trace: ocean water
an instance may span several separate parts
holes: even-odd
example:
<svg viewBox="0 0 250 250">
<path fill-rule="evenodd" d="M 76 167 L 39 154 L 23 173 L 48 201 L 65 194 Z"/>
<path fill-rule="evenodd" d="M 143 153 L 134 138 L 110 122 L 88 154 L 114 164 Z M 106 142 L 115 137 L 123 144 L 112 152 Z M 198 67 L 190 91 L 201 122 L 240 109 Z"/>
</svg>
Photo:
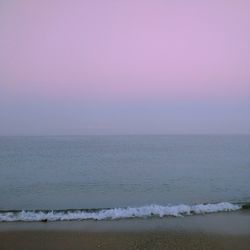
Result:
<svg viewBox="0 0 250 250">
<path fill-rule="evenodd" d="M 250 202 L 250 136 L 243 135 L 239 136 L 206 135 L 138 136 L 80 136 L 0 137 L 0 221 L 32 220 L 69 220 L 121 218 L 161 216 L 174 216 L 237 210 L 244 204 Z"/>
</svg>

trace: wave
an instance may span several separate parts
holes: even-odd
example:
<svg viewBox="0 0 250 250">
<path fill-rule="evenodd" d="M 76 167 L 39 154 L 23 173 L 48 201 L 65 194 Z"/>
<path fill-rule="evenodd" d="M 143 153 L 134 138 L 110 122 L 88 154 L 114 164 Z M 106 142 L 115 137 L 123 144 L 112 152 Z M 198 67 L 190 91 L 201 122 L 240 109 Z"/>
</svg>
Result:
<svg viewBox="0 0 250 250">
<path fill-rule="evenodd" d="M 234 204 L 227 202 L 220 202 L 222 203 L 210 204 L 186 205 L 185 204 L 169 206 L 153 205 L 138 207 L 115 208 L 103 209 L 80 209 L 58 210 L 24 210 L 0 211 L 0 221 L 3 222 L 26 221 L 66 221 L 89 220 L 106 220 L 110 219 L 114 220 L 117 219 L 140 218 L 157 217 L 174 216 L 172 217 L 185 216 L 199 214 L 205 214 L 209 213 L 224 212 L 235 211 L 240 209 L 245 205 Z"/>
</svg>

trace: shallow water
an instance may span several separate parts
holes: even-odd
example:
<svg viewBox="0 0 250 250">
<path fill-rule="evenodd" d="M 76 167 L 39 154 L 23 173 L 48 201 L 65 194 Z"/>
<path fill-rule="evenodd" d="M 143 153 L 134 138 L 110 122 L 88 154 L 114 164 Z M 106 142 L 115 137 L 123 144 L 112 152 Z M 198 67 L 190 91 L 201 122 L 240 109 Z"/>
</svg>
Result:
<svg viewBox="0 0 250 250">
<path fill-rule="evenodd" d="M 0 209 L 57 209 L 80 208 L 110 208 L 131 206 L 135 207 L 153 204 L 167 205 L 172 204 L 187 204 L 216 203 L 224 201 L 235 202 L 248 202 L 250 198 L 250 136 L 183 136 L 178 136 L 66 136 L 44 137 L 0 137 Z"/>
</svg>

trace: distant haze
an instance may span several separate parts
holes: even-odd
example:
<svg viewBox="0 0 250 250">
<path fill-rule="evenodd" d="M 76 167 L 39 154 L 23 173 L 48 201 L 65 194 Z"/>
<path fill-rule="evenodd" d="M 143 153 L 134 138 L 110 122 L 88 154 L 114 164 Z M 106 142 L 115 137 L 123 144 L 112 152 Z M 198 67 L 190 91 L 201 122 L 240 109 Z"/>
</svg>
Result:
<svg viewBox="0 0 250 250">
<path fill-rule="evenodd" d="M 122 1 L 108 0 L 71 0 L 44 0 L 40 1 L 24 0 L 0 0 L 0 135 L 107 134 L 165 134 L 188 133 L 250 133 L 250 0 L 213 0 L 209 1 L 163 0 L 126 0 Z"/>
</svg>

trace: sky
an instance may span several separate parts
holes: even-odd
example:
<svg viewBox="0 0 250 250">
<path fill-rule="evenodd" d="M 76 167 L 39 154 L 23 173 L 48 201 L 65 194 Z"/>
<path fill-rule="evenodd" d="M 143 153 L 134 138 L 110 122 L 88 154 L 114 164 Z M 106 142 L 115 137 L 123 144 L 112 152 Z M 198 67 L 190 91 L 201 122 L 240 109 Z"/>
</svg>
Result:
<svg viewBox="0 0 250 250">
<path fill-rule="evenodd" d="M 250 0 L 212 0 L 208 1 L 182 0 L 80 0 L 45 0 L 41 1 L 27 0 L 0 0 L 0 135 L 123 134 L 250 134 Z"/>
</svg>

